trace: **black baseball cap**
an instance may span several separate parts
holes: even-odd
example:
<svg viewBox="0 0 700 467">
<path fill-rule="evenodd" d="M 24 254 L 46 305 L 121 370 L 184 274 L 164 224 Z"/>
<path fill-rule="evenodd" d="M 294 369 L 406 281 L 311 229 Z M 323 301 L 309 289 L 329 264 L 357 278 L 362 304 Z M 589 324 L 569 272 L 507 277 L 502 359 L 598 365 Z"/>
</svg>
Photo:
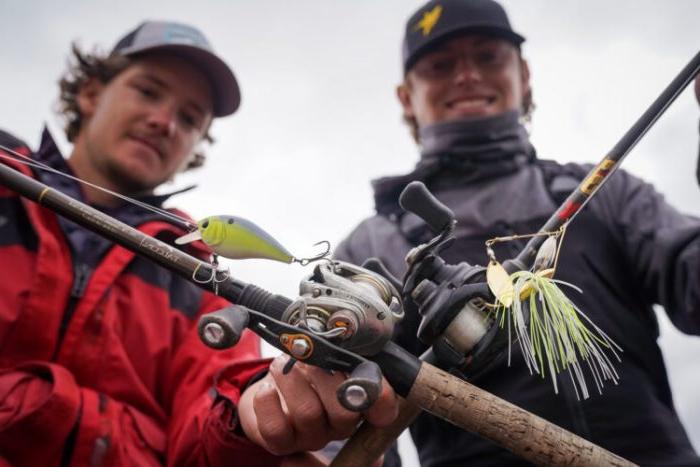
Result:
<svg viewBox="0 0 700 467">
<path fill-rule="evenodd" d="M 407 22 L 403 42 L 402 53 L 404 73 L 408 71 L 425 52 L 438 43 L 464 33 L 475 33 L 498 37 L 506 40 L 518 46 L 526 39 L 512 30 L 507 14 L 500 4 L 492 0 L 431 0 L 412 15 Z"/>
<path fill-rule="evenodd" d="M 110 53 L 114 55 L 131 56 L 148 52 L 160 51 L 172 53 L 189 61 L 208 77 L 213 93 L 213 116 L 218 117 L 227 116 L 236 111 L 240 103 L 240 91 L 233 72 L 223 60 L 215 54 L 210 44 L 204 35 L 197 29 L 191 26 L 179 23 L 160 21 L 147 21 L 142 23 L 118 41 Z"/>
</svg>

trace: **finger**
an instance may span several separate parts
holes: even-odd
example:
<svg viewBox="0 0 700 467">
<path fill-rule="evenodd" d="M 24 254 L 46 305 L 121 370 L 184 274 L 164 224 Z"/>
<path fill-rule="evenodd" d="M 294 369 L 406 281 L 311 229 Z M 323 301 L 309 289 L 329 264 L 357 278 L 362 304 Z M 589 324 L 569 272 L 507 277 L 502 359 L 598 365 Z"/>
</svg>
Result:
<svg viewBox="0 0 700 467">
<path fill-rule="evenodd" d="M 365 416 L 368 422 L 374 426 L 379 427 L 387 426 L 393 422 L 398 415 L 398 399 L 395 393 L 385 378 L 382 378 L 382 390 L 379 397 L 375 403 L 365 412 Z"/>
<path fill-rule="evenodd" d="M 253 405 L 257 421 L 257 429 L 262 440 L 265 448 L 276 455 L 282 455 L 291 453 L 297 450 L 294 430 L 283 409 L 279 395 L 276 388 L 272 383 L 266 381 L 261 384 L 254 397 L 253 401 Z"/>
<path fill-rule="evenodd" d="M 297 363 L 293 369 L 287 374 L 282 374 L 282 369 L 288 360 L 287 356 L 275 358 L 270 366 L 270 372 L 286 404 L 288 417 L 294 429 L 294 435 L 296 443 L 296 450 L 316 450 L 322 448 L 330 439 L 330 426 L 326 416 L 324 408 L 316 392 L 306 378 L 306 374 L 303 370 L 303 364 Z"/>
<path fill-rule="evenodd" d="M 337 396 L 337 390 L 340 385 L 345 379 L 345 375 L 338 373 L 332 375 L 322 369 L 306 365 L 304 369 L 307 378 L 316 392 L 325 410 L 328 422 L 333 432 L 332 437 L 335 439 L 343 439 L 348 437 L 354 432 L 361 417 L 360 413 L 353 412 L 346 409 L 339 403 Z"/>
</svg>

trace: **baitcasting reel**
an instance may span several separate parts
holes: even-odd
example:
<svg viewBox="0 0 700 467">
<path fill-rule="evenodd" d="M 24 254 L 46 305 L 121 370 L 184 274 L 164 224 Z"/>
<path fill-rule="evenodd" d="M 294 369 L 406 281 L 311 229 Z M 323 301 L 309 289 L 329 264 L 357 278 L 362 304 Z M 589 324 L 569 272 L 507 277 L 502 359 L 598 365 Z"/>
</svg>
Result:
<svg viewBox="0 0 700 467">
<path fill-rule="evenodd" d="M 404 316 L 400 295 L 391 282 L 373 271 L 344 262 L 327 260 L 316 266 L 313 274 L 300 283 L 300 297 L 286 308 L 279 321 L 267 318 L 265 323 L 256 323 L 266 331 L 260 335 L 267 341 L 292 357 L 291 364 L 296 361 L 308 362 L 324 368 L 349 372 L 350 376 L 338 388 L 337 395 L 340 403 L 349 410 L 360 411 L 368 409 L 381 394 L 382 376 L 379 365 L 361 356 L 370 356 L 379 352 L 391 338 L 395 324 Z M 261 318 L 258 313 L 241 306 L 233 306 L 202 316 L 198 325 L 200 338 L 208 346 L 219 349 L 231 347 L 237 343 L 251 318 Z"/>
<path fill-rule="evenodd" d="M 320 264 L 315 268 L 314 273 L 300 284 L 300 297 L 284 312 L 283 321 L 305 328 L 336 343 L 343 348 L 362 355 L 372 355 L 380 351 L 391 338 L 395 324 L 403 318 L 403 309 L 399 293 L 389 281 L 375 272 L 341 261 L 328 261 Z"/>
</svg>

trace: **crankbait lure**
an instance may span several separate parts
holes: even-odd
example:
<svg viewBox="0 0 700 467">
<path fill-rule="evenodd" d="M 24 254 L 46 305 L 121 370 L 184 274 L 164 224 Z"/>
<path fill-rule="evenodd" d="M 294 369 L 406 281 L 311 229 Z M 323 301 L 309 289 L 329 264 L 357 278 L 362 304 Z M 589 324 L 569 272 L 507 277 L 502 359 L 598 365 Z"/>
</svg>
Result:
<svg viewBox="0 0 700 467">
<path fill-rule="evenodd" d="M 222 216 L 211 216 L 201 220 L 197 224 L 197 230 L 191 232 L 176 239 L 175 244 L 182 245 L 201 239 L 217 255 L 232 259 L 249 259 L 253 258 L 274 260 L 289 264 L 295 262 L 306 265 L 313 261 L 321 259 L 327 256 L 330 250 L 330 243 L 324 240 L 315 245 L 326 244 L 326 250 L 311 258 L 296 258 L 273 237 L 253 222 L 240 217 L 220 215 Z"/>
<path fill-rule="evenodd" d="M 540 374 L 543 378 L 549 373 L 555 392 L 558 392 L 557 375 L 566 369 L 569 374 L 578 398 L 588 399 L 589 394 L 582 365 L 585 361 L 600 394 L 605 380 L 616 384 L 619 378 L 609 355 L 620 361 L 618 353 L 623 350 L 599 328 L 565 295 L 560 286 L 565 286 L 582 293 L 576 286 L 553 278 L 566 225 L 557 231 L 492 239 L 487 242 L 487 253 L 490 259 L 487 269 L 487 282 L 497 301 L 490 306 L 493 315 L 501 328 L 506 328 L 508 333 L 509 363 L 513 338 L 517 340 L 520 349 L 530 372 Z M 491 244 L 498 242 L 530 237 L 536 235 L 548 235 L 537 254 L 532 270 L 515 272 L 509 276 L 503 267 L 496 259 Z"/>
</svg>

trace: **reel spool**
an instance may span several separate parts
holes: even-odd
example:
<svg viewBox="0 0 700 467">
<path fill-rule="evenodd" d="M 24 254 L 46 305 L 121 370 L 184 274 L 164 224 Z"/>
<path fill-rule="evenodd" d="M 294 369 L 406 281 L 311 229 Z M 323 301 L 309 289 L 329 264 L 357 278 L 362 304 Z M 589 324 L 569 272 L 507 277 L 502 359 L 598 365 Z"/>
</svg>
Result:
<svg viewBox="0 0 700 467">
<path fill-rule="evenodd" d="M 327 338 L 343 348 L 361 355 L 372 355 L 380 351 L 391 338 L 395 325 L 403 316 L 403 308 L 399 292 L 387 279 L 372 271 L 341 261 L 327 261 L 318 265 L 311 276 L 300 283 L 300 298 L 287 308 L 282 319 L 287 323 L 308 329 L 316 334 Z"/>
</svg>

